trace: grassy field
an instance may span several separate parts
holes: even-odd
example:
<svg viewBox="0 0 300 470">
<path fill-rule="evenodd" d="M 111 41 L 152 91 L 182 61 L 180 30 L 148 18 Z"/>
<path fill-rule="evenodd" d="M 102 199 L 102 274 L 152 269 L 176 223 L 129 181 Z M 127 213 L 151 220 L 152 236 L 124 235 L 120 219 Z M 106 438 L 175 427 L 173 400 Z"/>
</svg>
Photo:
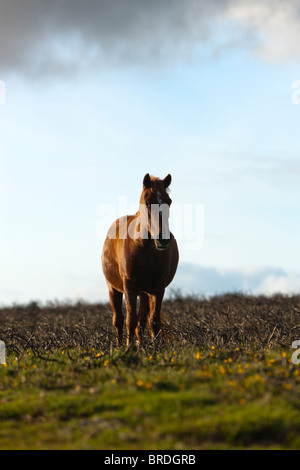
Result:
<svg viewBox="0 0 300 470">
<path fill-rule="evenodd" d="M 0 449 L 120 449 L 181 450 L 202 449 L 300 449 L 300 364 L 294 364 L 291 358 L 294 351 L 291 347 L 293 341 L 300 339 L 300 296 L 255 297 L 239 295 L 228 295 L 208 300 L 175 296 L 163 304 L 164 331 L 155 348 L 147 336 L 144 350 L 116 348 L 109 307 L 104 304 L 51 304 L 41 307 L 35 304 L 0 309 L 0 337 L 6 344 L 7 360 L 5 365 L 0 365 Z"/>
</svg>

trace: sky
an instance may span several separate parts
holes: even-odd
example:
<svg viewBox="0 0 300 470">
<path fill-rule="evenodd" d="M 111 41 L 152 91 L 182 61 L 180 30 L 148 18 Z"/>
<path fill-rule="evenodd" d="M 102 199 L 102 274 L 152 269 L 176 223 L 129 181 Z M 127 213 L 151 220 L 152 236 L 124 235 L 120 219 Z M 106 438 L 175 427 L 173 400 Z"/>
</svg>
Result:
<svg viewBox="0 0 300 470">
<path fill-rule="evenodd" d="M 0 304 L 72 300 L 108 301 L 107 289 L 101 268 L 101 251 L 106 232 L 115 218 L 137 210 L 144 175 L 148 173 L 163 178 L 171 172 L 171 229 L 179 242 L 180 258 L 178 272 L 168 292 L 180 290 L 184 294 L 212 295 L 227 292 L 243 292 L 257 294 L 300 293 L 299 241 L 300 237 L 300 133 L 300 8 L 297 1 L 240 0 L 197 1 L 91 0 L 83 3 L 76 0 L 1 0 L 0 11 Z"/>
</svg>

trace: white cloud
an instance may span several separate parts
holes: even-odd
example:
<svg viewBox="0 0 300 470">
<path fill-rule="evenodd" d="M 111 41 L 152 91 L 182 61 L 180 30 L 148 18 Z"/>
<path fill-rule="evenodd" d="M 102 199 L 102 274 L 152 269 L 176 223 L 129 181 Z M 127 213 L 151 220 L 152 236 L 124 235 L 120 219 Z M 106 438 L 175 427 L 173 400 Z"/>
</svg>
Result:
<svg viewBox="0 0 300 470">
<path fill-rule="evenodd" d="M 175 278 L 166 292 L 167 297 L 173 291 L 179 290 L 182 295 L 203 295 L 207 297 L 229 293 L 241 293 L 255 295 L 300 294 L 300 273 L 287 273 L 282 268 L 252 267 L 241 270 L 220 270 L 216 268 L 199 266 L 187 263 L 180 263 Z M 68 271 L 61 272 L 59 276 L 49 276 L 46 283 L 45 277 L 42 282 L 38 282 L 39 275 L 33 276 L 22 283 L 16 282 L 16 289 L 7 287 L 0 289 L 0 305 L 9 305 L 13 303 L 28 303 L 32 301 L 45 302 L 54 300 L 75 302 L 79 300 L 91 302 L 108 302 L 108 289 L 103 275 L 100 268 L 97 272 L 86 272 L 79 275 L 73 274 Z M 48 286 L 47 291 L 44 289 Z"/>
<path fill-rule="evenodd" d="M 175 278 L 169 289 L 169 291 L 179 289 L 184 294 L 192 294 L 209 296 L 233 292 L 247 293 L 255 295 L 271 295 L 276 293 L 287 294 L 294 294 L 300 292 L 300 273 L 286 273 L 282 268 L 264 267 L 251 267 L 239 270 L 227 270 L 210 267 L 204 267 L 186 263 L 180 264 Z"/>
<path fill-rule="evenodd" d="M 296 60 L 300 58 L 300 15 L 299 2 L 296 0 L 291 0 L 287 1 L 281 0 L 270 1 L 266 0 L 262 1 L 256 0 L 243 0 L 238 2 L 232 2 L 228 11 L 228 16 L 238 24 L 244 25 L 244 27 L 254 32 L 258 36 L 258 41 L 255 49 L 264 59 L 278 61 Z"/>
<path fill-rule="evenodd" d="M 278 293 L 287 294 L 300 293 L 300 274 L 294 273 L 285 273 L 281 275 L 275 275 L 271 274 L 267 276 L 262 282 L 255 290 L 254 294 L 265 293 L 270 295 Z"/>
</svg>

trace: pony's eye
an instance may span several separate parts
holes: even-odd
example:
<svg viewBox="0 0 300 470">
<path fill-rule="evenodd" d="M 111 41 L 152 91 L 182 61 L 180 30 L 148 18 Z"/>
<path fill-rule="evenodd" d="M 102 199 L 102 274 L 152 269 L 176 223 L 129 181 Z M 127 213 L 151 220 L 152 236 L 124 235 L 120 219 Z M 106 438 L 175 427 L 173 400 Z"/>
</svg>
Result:
<svg viewBox="0 0 300 470">
<path fill-rule="evenodd" d="M 150 205 L 150 201 L 146 201 L 145 203 L 147 207 L 150 207 L 151 203 Z"/>
</svg>

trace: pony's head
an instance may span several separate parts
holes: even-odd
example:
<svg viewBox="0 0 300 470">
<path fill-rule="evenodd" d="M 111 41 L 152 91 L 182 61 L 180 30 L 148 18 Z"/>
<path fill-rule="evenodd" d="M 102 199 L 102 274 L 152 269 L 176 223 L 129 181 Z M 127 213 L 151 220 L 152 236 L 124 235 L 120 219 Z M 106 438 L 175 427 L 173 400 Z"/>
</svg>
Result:
<svg viewBox="0 0 300 470">
<path fill-rule="evenodd" d="M 151 176 L 147 173 L 143 180 L 143 189 L 140 201 L 140 211 L 143 211 L 148 224 L 148 231 L 154 240 L 155 246 L 158 250 L 165 250 L 168 246 L 171 239 L 171 236 L 169 228 L 169 211 L 172 201 L 168 193 L 168 189 L 171 183 L 171 176 L 169 173 L 162 181 L 158 178 Z"/>
</svg>

